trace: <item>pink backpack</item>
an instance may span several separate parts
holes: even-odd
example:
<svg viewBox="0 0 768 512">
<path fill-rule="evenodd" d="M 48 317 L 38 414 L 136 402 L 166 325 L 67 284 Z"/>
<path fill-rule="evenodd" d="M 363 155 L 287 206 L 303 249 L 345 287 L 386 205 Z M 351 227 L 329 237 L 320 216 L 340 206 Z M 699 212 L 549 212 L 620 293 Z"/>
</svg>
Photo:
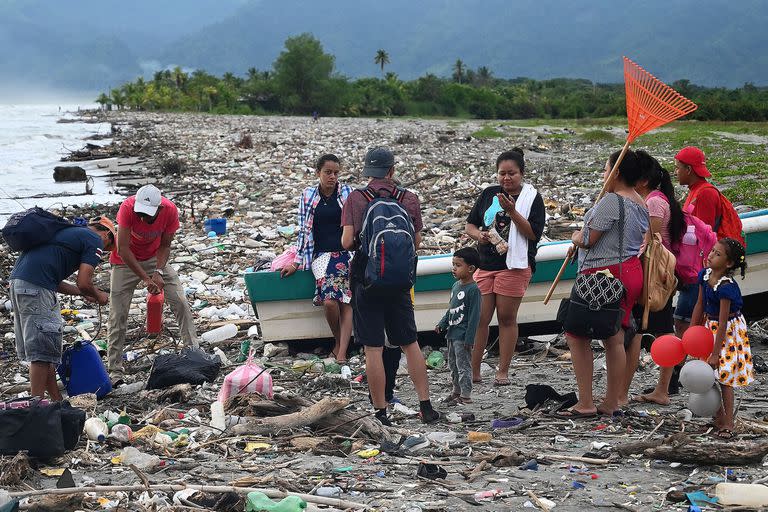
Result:
<svg viewBox="0 0 768 512">
<path fill-rule="evenodd" d="M 685 227 L 694 225 L 697 244 L 692 246 L 680 242 L 673 244 L 672 251 L 676 258 L 675 273 L 681 285 L 691 284 L 696 282 L 699 273 L 706 265 L 706 258 L 717 240 L 717 236 L 710 226 L 698 218 L 683 210 Z M 649 196 L 660 197 L 667 201 L 667 197 L 659 191 L 653 191 Z"/>
<path fill-rule="evenodd" d="M 695 234 L 698 242 L 694 246 L 683 244 L 681 240 L 676 246 L 672 248 L 677 259 L 675 271 L 681 284 L 691 284 L 696 282 L 699 273 L 706 265 L 706 259 L 710 251 L 717 241 L 717 236 L 710 226 L 703 221 L 689 213 L 684 211 L 684 219 L 686 227 L 691 225 L 695 225 Z"/>
</svg>

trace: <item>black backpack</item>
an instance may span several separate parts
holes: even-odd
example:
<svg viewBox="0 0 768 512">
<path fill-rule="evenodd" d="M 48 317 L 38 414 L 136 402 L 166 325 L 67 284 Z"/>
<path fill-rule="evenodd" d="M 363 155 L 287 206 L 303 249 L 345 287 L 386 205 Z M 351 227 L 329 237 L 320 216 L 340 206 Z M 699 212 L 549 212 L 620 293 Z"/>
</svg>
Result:
<svg viewBox="0 0 768 512">
<path fill-rule="evenodd" d="M 58 232 L 64 229 L 78 226 L 65 219 L 39 207 L 34 207 L 25 211 L 13 214 L 1 230 L 2 238 L 13 251 L 27 251 L 48 242 Z"/>
<path fill-rule="evenodd" d="M 366 262 L 362 278 L 365 289 L 384 292 L 408 290 L 414 285 L 416 273 L 417 258 L 415 246 L 415 230 L 409 215 L 401 203 L 406 191 L 398 187 L 391 196 L 381 196 L 369 187 L 359 190 L 369 201 L 364 213 L 360 239 L 361 244 L 359 252 Z"/>
</svg>

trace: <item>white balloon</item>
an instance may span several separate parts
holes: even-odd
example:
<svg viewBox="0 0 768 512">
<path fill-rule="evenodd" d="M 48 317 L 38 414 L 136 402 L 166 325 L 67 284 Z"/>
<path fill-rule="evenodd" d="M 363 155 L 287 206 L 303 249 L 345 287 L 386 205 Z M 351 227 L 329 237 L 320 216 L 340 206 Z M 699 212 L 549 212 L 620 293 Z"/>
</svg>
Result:
<svg viewBox="0 0 768 512">
<path fill-rule="evenodd" d="M 684 388 L 693 393 L 705 393 L 712 387 L 715 382 L 715 372 L 709 364 L 701 360 L 690 360 L 681 369 L 679 377 L 679 382 Z"/>
<path fill-rule="evenodd" d="M 695 415 L 703 417 L 713 417 L 721 406 L 721 395 L 719 385 L 714 385 L 705 393 L 691 393 L 688 403 L 688 407 Z"/>
</svg>

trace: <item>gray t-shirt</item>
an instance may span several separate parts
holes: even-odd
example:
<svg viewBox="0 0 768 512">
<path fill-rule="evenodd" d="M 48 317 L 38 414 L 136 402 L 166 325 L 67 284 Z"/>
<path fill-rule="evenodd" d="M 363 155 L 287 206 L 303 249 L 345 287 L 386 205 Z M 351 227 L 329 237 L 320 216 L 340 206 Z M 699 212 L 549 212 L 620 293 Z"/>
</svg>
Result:
<svg viewBox="0 0 768 512">
<path fill-rule="evenodd" d="M 649 215 L 646 208 L 629 199 L 623 198 L 625 216 L 624 223 L 624 231 L 623 254 L 619 254 L 622 233 L 619 226 L 620 206 L 619 196 L 615 193 L 608 193 L 586 214 L 584 220 L 583 239 L 584 243 L 588 243 L 590 230 L 594 229 L 604 233 L 594 246 L 588 249 L 579 249 L 579 271 L 617 264 L 637 255 L 643 242 L 644 236 L 649 227 Z"/>
</svg>

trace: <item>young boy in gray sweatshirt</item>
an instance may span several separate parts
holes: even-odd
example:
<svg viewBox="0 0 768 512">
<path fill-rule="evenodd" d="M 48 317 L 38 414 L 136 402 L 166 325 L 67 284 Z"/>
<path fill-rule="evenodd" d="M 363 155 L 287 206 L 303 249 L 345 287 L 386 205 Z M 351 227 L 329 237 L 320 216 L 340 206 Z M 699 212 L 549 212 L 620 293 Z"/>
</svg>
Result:
<svg viewBox="0 0 768 512">
<path fill-rule="evenodd" d="M 449 403 L 468 404 L 472 402 L 471 396 L 472 384 L 471 354 L 477 327 L 479 322 L 481 303 L 481 294 L 474 280 L 473 275 L 479 264 L 479 254 L 475 248 L 465 247 L 455 252 L 452 261 L 452 274 L 457 279 L 452 288 L 449 308 L 435 328 L 436 333 L 445 332 L 448 346 L 448 361 L 453 383 L 452 393 L 443 401 Z"/>
</svg>

